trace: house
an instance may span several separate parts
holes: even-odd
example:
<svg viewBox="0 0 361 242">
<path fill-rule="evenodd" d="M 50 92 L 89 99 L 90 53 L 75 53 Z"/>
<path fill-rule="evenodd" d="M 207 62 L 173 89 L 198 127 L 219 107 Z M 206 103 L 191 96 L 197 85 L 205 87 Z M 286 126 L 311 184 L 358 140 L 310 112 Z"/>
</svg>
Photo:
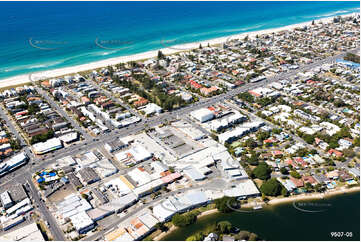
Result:
<svg viewBox="0 0 361 242">
<path fill-rule="evenodd" d="M 339 172 L 338 170 L 334 170 L 329 172 L 326 174 L 326 176 L 327 178 L 336 180 L 337 179 L 339 178 Z"/>
<path fill-rule="evenodd" d="M 209 88 L 204 87 L 200 89 L 201 94 L 205 95 L 203 96 L 208 96 L 215 93 L 219 90 L 219 88 L 215 86 L 213 86 Z"/>
<path fill-rule="evenodd" d="M 279 157 L 283 155 L 283 152 L 279 150 L 275 150 L 271 152 L 274 157 Z"/>
<path fill-rule="evenodd" d="M 297 179 L 291 176 L 290 179 L 295 185 L 297 188 L 305 186 L 304 185 L 304 181 L 301 179 Z"/>
<path fill-rule="evenodd" d="M 350 173 L 351 174 L 355 177 L 360 178 L 360 169 L 358 168 L 349 168 L 348 170 Z"/>
<path fill-rule="evenodd" d="M 331 156 L 342 157 L 343 155 L 344 154 L 340 151 L 334 149 L 330 149 L 328 152 L 329 155 Z"/>
<path fill-rule="evenodd" d="M 339 177 L 340 179 L 345 181 L 352 180 L 353 178 L 349 173 L 344 170 L 340 170 L 342 171 L 339 171 Z"/>
<path fill-rule="evenodd" d="M 136 107 L 140 107 L 145 105 L 148 104 L 148 100 L 144 98 L 140 97 L 137 101 L 134 102 L 134 106 Z"/>
<path fill-rule="evenodd" d="M 341 139 L 339 140 L 338 141 L 339 146 L 340 144 L 340 148 L 345 149 L 347 149 L 352 146 L 352 142 L 349 140 L 345 139 Z"/>
<path fill-rule="evenodd" d="M 305 183 L 309 183 L 313 186 L 317 184 L 318 184 L 318 183 L 314 177 L 310 176 L 303 176 L 302 178 L 304 183 L 307 184 Z"/>
</svg>

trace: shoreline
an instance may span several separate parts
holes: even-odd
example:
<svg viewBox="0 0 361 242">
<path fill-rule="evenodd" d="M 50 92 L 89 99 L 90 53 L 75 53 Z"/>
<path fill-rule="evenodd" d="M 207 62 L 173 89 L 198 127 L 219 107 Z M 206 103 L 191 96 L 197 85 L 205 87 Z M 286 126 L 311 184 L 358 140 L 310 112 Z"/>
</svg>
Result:
<svg viewBox="0 0 361 242">
<path fill-rule="evenodd" d="M 264 206 L 263 208 L 271 208 L 271 207 L 286 203 L 289 203 L 302 200 L 317 200 L 330 198 L 334 196 L 350 193 L 356 192 L 360 192 L 360 186 L 356 186 L 358 187 L 344 188 L 338 189 L 324 193 L 320 193 L 304 194 L 288 197 L 277 198 L 270 200 L 267 204 L 263 202 L 257 204 Z M 168 235 L 175 231 L 175 230 L 179 228 L 173 225 L 172 225 L 170 229 L 168 231 L 164 232 L 153 238 L 154 241 L 158 241 L 161 240 Z M 197 216 L 197 220 L 203 217 L 217 213 L 219 213 L 217 208 L 203 212 Z M 246 208 L 252 208 L 253 206 L 254 205 L 248 203 L 241 207 Z"/>
<path fill-rule="evenodd" d="M 87 71 L 121 63 L 124 63 L 132 61 L 136 61 L 153 58 L 157 56 L 158 50 L 153 50 L 145 52 L 126 56 L 120 56 L 74 66 L 67 67 L 44 71 L 34 72 L 35 73 L 29 72 L 29 73 L 3 79 L 0 80 L 0 88 L 4 88 L 10 86 L 15 86 L 30 83 L 31 81 L 29 77 L 30 75 L 34 75 L 40 78 L 53 78 L 66 75 Z M 306 25 L 310 25 L 314 20 L 317 23 L 322 22 L 327 23 L 333 20 L 334 17 L 339 16 L 343 17 L 352 16 L 359 14 L 357 11 L 353 13 L 338 15 L 317 19 L 310 21 L 280 27 L 261 30 L 247 32 L 206 40 L 171 46 L 159 49 L 163 54 L 168 55 L 174 54 L 178 52 L 186 52 L 198 48 L 200 43 L 203 46 L 207 46 L 208 42 L 212 46 L 224 43 L 231 39 L 239 39 L 248 36 L 252 38 L 258 35 L 269 34 L 275 32 L 279 32 L 287 30 L 292 30 Z"/>
<path fill-rule="evenodd" d="M 158 241 L 160 240 L 171 233 L 175 230 L 179 228 L 178 227 L 174 225 L 172 225 L 170 229 L 169 227 L 169 230 L 165 232 L 160 233 L 160 234 L 153 238 L 154 241 Z M 218 211 L 215 207 L 215 209 L 208 210 L 203 212 L 197 216 L 197 220 L 201 218 L 218 212 Z"/>
<path fill-rule="evenodd" d="M 342 188 L 329 191 L 328 191 L 324 193 L 318 193 L 304 194 L 287 197 L 281 198 L 277 198 L 270 200 L 266 206 L 266 207 L 271 206 L 279 205 L 280 204 L 293 202 L 303 200 L 317 200 L 330 198 L 334 196 L 341 195 L 349 193 L 358 192 L 360 192 L 360 185 L 356 187 L 346 188 Z"/>
</svg>

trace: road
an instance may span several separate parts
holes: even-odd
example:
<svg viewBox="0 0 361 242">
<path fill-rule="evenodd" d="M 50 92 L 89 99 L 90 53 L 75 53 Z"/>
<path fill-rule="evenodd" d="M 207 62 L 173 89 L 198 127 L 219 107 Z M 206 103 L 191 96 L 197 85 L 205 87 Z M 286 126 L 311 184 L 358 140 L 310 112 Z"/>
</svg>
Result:
<svg viewBox="0 0 361 242">
<path fill-rule="evenodd" d="M 59 227 L 53 216 L 50 213 L 45 204 L 41 199 L 39 196 L 38 191 L 35 186 L 31 180 L 31 178 L 27 178 L 25 183 L 30 185 L 26 187 L 30 189 L 35 205 L 39 205 L 38 209 L 42 215 L 43 216 L 43 220 L 48 222 L 49 224 L 49 228 L 53 236 L 54 240 L 59 241 L 64 241 L 65 239 L 63 233 Z"/>
<path fill-rule="evenodd" d="M 199 186 L 194 186 L 186 188 L 181 189 L 174 191 L 162 194 L 162 195 L 154 199 L 150 202 L 141 206 L 140 206 L 134 210 L 128 213 L 124 216 L 116 220 L 111 224 L 105 227 L 103 230 L 96 233 L 90 236 L 83 238 L 83 240 L 90 241 L 98 239 L 102 237 L 107 232 L 115 227 L 120 223 L 125 220 L 133 216 L 138 213 L 142 210 L 156 203 L 161 201 L 163 199 L 175 194 L 179 193 L 183 193 L 190 190 L 199 189 L 207 185 L 197 185 Z"/>
<path fill-rule="evenodd" d="M 73 127 L 79 131 L 87 141 L 91 140 L 93 138 L 82 128 L 81 128 L 79 124 L 71 117 L 51 98 L 50 98 L 48 94 L 40 88 L 38 87 L 36 87 L 36 91 L 51 105 L 51 107 L 56 109 L 58 113 L 60 113 L 62 117 L 66 118 L 68 122 L 70 122 L 72 126 Z"/>
</svg>

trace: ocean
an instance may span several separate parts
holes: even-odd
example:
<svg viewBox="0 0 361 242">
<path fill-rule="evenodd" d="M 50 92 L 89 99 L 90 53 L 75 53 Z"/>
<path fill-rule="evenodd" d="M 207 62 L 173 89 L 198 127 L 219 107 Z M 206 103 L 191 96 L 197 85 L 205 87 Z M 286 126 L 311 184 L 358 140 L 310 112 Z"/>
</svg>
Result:
<svg viewBox="0 0 361 242">
<path fill-rule="evenodd" d="M 310 2 L 0 2 L 1 11 L 0 18 L 0 80 L 18 75 L 72 66 L 102 60 L 113 57 L 124 56 L 186 43 L 201 41 L 236 34 L 279 27 L 344 14 L 359 12 L 360 2 L 315 2 Z"/>
</svg>

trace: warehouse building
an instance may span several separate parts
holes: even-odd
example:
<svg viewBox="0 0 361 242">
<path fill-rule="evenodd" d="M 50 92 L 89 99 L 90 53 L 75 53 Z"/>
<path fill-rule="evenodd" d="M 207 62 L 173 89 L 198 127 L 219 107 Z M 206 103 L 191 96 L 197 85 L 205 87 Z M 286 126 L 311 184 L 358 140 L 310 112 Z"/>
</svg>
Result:
<svg viewBox="0 0 361 242">
<path fill-rule="evenodd" d="M 5 209 L 7 209 L 14 205 L 14 203 L 10 196 L 11 195 L 7 192 L 9 191 L 6 191 L 0 194 L 0 199 L 2 204 Z"/>
<path fill-rule="evenodd" d="M 250 178 L 245 180 L 243 180 L 233 188 L 224 191 L 224 196 L 235 197 L 241 197 L 245 198 L 250 197 L 256 197 L 260 195 L 260 193 L 257 187 Z"/>
<path fill-rule="evenodd" d="M 161 222 L 168 221 L 176 213 L 181 213 L 199 206 L 207 204 L 210 201 L 207 196 L 205 192 L 200 191 L 196 190 L 193 190 L 179 196 L 171 196 L 163 201 L 163 202 L 153 207 L 153 213 L 156 218 Z"/>
<path fill-rule="evenodd" d="M 202 108 L 191 112 L 190 115 L 192 117 L 202 123 L 210 120 L 214 118 L 215 117 L 214 113 L 210 110 L 206 108 Z"/>
<path fill-rule="evenodd" d="M 43 154 L 59 149 L 63 147 L 63 146 L 60 139 L 58 138 L 52 138 L 44 142 L 40 142 L 35 144 L 32 146 L 35 154 L 39 155 Z"/>
<path fill-rule="evenodd" d="M 81 177 L 82 182 L 86 185 L 91 184 L 100 180 L 100 178 L 96 172 L 91 168 L 90 167 L 86 167 L 79 170 L 79 174 Z"/>
<path fill-rule="evenodd" d="M 104 148 L 110 153 L 117 151 L 126 147 L 127 147 L 127 144 L 123 143 L 120 139 L 115 139 L 115 140 L 108 142 L 104 145 Z"/>
<path fill-rule="evenodd" d="M 95 225 L 93 221 L 85 211 L 83 211 L 69 217 L 73 225 L 79 234 L 82 234 L 87 232 L 95 227 Z"/>
<path fill-rule="evenodd" d="M 33 222 L 20 228 L 0 236 L 0 240 L 3 241 L 45 241 L 44 237 L 43 236 L 36 223 L 34 222 Z"/>
<path fill-rule="evenodd" d="M 13 219 L 10 219 L 4 222 L 2 225 L 4 231 L 8 230 L 21 223 L 25 221 L 25 218 L 21 216 L 17 217 Z"/>
<path fill-rule="evenodd" d="M 264 122 L 258 121 L 256 122 L 249 122 L 244 124 L 243 127 L 237 127 L 234 129 L 218 135 L 218 139 L 221 144 L 230 143 L 231 143 L 236 140 L 249 133 L 257 131 L 258 129 L 264 125 Z"/>
</svg>

